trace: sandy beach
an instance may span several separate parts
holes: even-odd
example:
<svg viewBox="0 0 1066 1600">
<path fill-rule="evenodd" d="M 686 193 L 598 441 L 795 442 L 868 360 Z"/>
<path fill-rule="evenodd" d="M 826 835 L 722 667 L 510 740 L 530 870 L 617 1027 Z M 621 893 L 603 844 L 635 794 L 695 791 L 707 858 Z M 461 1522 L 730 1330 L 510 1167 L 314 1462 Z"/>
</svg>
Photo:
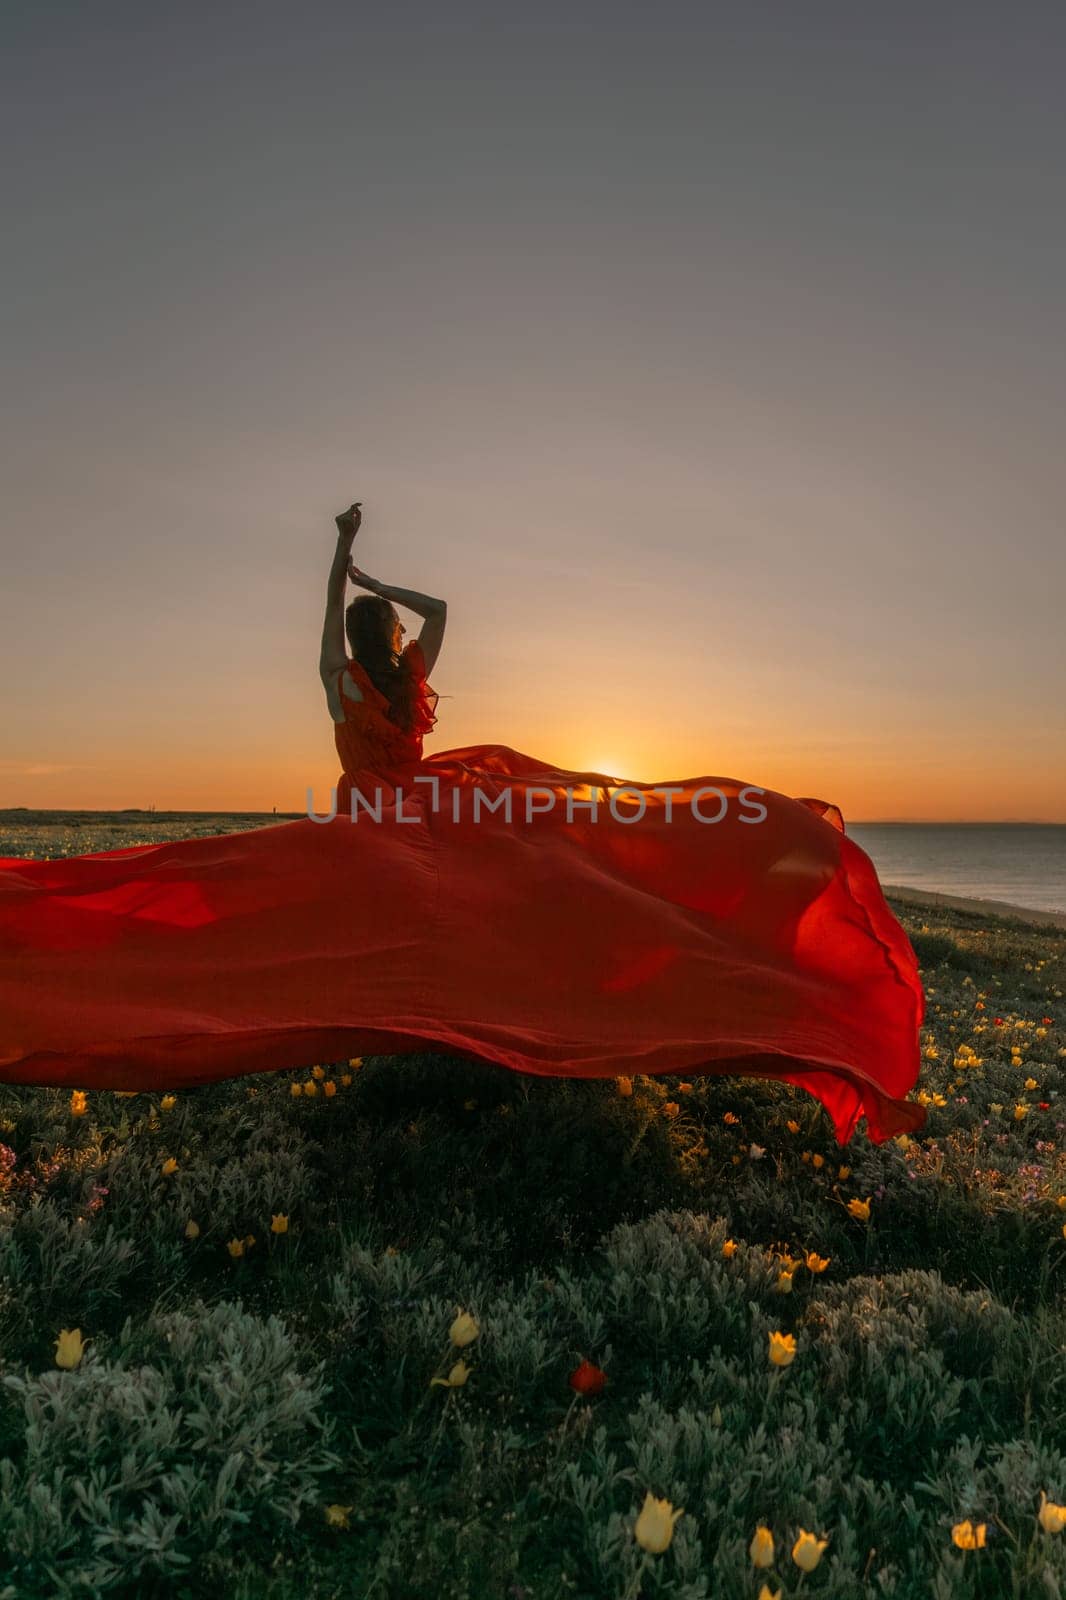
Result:
<svg viewBox="0 0 1066 1600">
<path fill-rule="evenodd" d="M 1036 926 L 1048 926 L 1066 930 L 1066 913 L 1036 909 L 990 899 L 957 897 L 948 894 L 883 883 L 882 888 L 886 896 L 901 903 L 916 906 L 940 907 L 974 915 L 981 918 L 996 917 L 1019 921 Z"/>
</svg>

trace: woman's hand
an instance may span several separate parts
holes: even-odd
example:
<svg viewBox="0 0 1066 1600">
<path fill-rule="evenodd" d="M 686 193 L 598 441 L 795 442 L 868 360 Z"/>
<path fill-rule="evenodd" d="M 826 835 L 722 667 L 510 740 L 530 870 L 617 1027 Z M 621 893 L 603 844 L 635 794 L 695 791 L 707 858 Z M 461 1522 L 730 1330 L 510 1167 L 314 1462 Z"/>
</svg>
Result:
<svg viewBox="0 0 1066 1600">
<path fill-rule="evenodd" d="M 350 560 L 348 567 L 348 574 L 352 582 L 375 593 L 380 593 L 385 586 L 378 580 L 367 575 Z"/>
<path fill-rule="evenodd" d="M 361 502 L 355 502 L 348 510 L 338 515 L 335 519 L 339 537 L 350 544 L 354 538 L 361 524 Z"/>
</svg>

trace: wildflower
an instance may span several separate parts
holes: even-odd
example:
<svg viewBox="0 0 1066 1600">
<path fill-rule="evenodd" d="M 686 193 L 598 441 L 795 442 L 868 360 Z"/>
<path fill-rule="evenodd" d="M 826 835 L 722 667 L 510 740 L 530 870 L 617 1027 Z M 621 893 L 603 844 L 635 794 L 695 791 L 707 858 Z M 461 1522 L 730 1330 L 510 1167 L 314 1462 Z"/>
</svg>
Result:
<svg viewBox="0 0 1066 1600">
<path fill-rule="evenodd" d="M 863 1221 L 868 1221 L 870 1217 L 870 1204 L 869 1200 L 863 1200 L 856 1198 L 852 1198 L 848 1203 L 847 1209 L 852 1216 Z"/>
<path fill-rule="evenodd" d="M 851 1176 L 851 1167 L 847 1165 L 841 1165 L 838 1170 L 838 1179 L 841 1181 L 845 1181 Z"/>
<path fill-rule="evenodd" d="M 727 1111 L 723 1117 L 723 1122 L 727 1125 L 739 1125 L 740 1119 L 733 1112 Z"/>
<path fill-rule="evenodd" d="M 749 1155 L 751 1160 L 758 1160 L 763 1158 L 766 1153 L 765 1148 L 757 1144 L 753 1143 L 749 1146 Z"/>
<path fill-rule="evenodd" d="M 812 1165 L 817 1169 L 819 1169 L 825 1165 L 825 1158 L 820 1154 L 815 1153 L 812 1157 Z"/>
<path fill-rule="evenodd" d="M 761 1587 L 758 1595 L 757 1600 L 782 1600 L 782 1592 L 780 1589 L 775 1592 L 771 1591 L 768 1585 L 764 1583 Z"/>
<path fill-rule="evenodd" d="M 449 1330 L 449 1336 L 453 1344 L 459 1347 L 464 1347 L 475 1340 L 479 1336 L 480 1330 L 479 1325 L 474 1317 L 457 1306 L 456 1310 L 457 1314 Z"/>
<path fill-rule="evenodd" d="M 1002 1103 L 996 1103 L 994 1102 L 989 1104 L 989 1109 L 995 1113 L 998 1114 L 1002 1113 L 1004 1107 Z"/>
<path fill-rule="evenodd" d="M 55 1343 L 56 1347 L 56 1365 L 67 1370 L 72 1370 L 80 1364 L 84 1350 L 84 1342 L 79 1329 L 72 1330 L 62 1329 Z"/>
<path fill-rule="evenodd" d="M 623 1097 L 631 1097 L 633 1093 L 633 1085 L 632 1078 L 623 1076 L 616 1079 L 616 1086 L 618 1094 Z"/>
<path fill-rule="evenodd" d="M 332 1080 L 327 1080 L 323 1085 L 323 1090 L 326 1097 L 332 1097 L 336 1095 L 337 1091 L 337 1084 Z"/>
<path fill-rule="evenodd" d="M 1029 1076 L 1025 1082 L 1024 1086 L 1026 1090 L 1031 1091 L 1036 1090 L 1039 1086 L 1037 1080 Z"/>
<path fill-rule="evenodd" d="M 345 1529 L 349 1528 L 349 1515 L 354 1507 L 336 1504 L 332 1504 L 324 1508 L 327 1525 L 331 1527 Z"/>
<path fill-rule="evenodd" d="M 1040 1506 L 1037 1514 L 1041 1527 L 1048 1533 L 1061 1533 L 1066 1526 L 1066 1507 L 1047 1500 L 1046 1492 L 1042 1490 L 1040 1496 Z"/>
<path fill-rule="evenodd" d="M 772 1364 L 781 1367 L 790 1365 L 796 1355 L 796 1343 L 794 1335 L 771 1332 L 769 1336 L 769 1358 Z"/>
<path fill-rule="evenodd" d="M 314 1065 L 311 1070 L 312 1077 L 316 1080 L 322 1080 L 325 1076 L 325 1070 L 323 1066 L 319 1065 Z"/>
<path fill-rule="evenodd" d="M 954 1525 L 951 1530 L 953 1543 L 960 1549 L 973 1549 L 985 1547 L 986 1524 L 982 1523 L 975 1525 L 967 1520 Z"/>
<path fill-rule="evenodd" d="M 175 1094 L 167 1094 L 161 1099 L 160 1106 L 161 1110 L 165 1112 L 170 1112 L 175 1106 L 177 1102 Z"/>
<path fill-rule="evenodd" d="M 340 1080 L 341 1085 L 347 1087 L 351 1085 L 352 1081 L 352 1074 L 349 1072 L 341 1075 Z"/>
<path fill-rule="evenodd" d="M 171 1157 L 165 1160 L 162 1165 L 162 1171 L 163 1175 L 171 1175 L 178 1170 L 178 1163 L 175 1158 Z"/>
<path fill-rule="evenodd" d="M 675 1522 L 683 1513 L 682 1507 L 675 1510 L 667 1499 L 657 1499 L 648 1491 L 642 1508 L 635 1523 L 634 1534 L 637 1541 L 644 1550 L 653 1553 L 661 1553 L 667 1549 L 672 1539 Z"/>
<path fill-rule="evenodd" d="M 298 1097 L 302 1095 L 303 1091 L 303 1086 L 301 1083 L 293 1081 L 290 1085 L 290 1095 L 293 1097 Z"/>
<path fill-rule="evenodd" d="M 70 1103 L 70 1111 L 73 1116 L 81 1116 L 87 1114 L 87 1094 L 83 1091 L 75 1090 L 71 1092 Z"/>
<path fill-rule="evenodd" d="M 793 1285 L 793 1275 L 791 1271 L 784 1270 L 779 1273 L 775 1286 L 777 1291 L 781 1293 L 788 1293 L 792 1291 Z"/>
<path fill-rule="evenodd" d="M 726 1259 L 730 1258 L 736 1253 L 738 1246 L 736 1242 L 732 1239 L 728 1239 L 723 1243 L 722 1250 L 722 1254 Z"/>
<path fill-rule="evenodd" d="M 801 1528 L 797 1539 L 792 1549 L 792 1560 L 806 1573 L 810 1573 L 816 1568 L 828 1543 L 828 1539 L 819 1539 Z"/>
<path fill-rule="evenodd" d="M 607 1380 L 604 1372 L 586 1359 L 582 1359 L 579 1365 L 569 1376 L 570 1387 L 580 1394 L 596 1394 L 602 1392 Z"/>
<path fill-rule="evenodd" d="M 363 1061 L 361 1057 L 349 1058 L 348 1066 L 354 1071 L 359 1069 L 363 1066 Z"/>
<path fill-rule="evenodd" d="M 256 1240 L 255 1235 L 250 1234 L 245 1237 L 245 1244 L 247 1248 L 251 1248 L 255 1244 Z"/>
<path fill-rule="evenodd" d="M 276 1234 L 286 1233 L 288 1231 L 289 1219 L 287 1214 L 272 1214 L 271 1231 Z"/>
<path fill-rule="evenodd" d="M 1031 1108 L 1028 1103 L 1017 1103 L 1014 1108 L 1014 1120 L 1020 1120 L 1028 1114 Z"/>
<path fill-rule="evenodd" d="M 459 1360 L 452 1367 L 446 1378 L 436 1377 L 430 1380 L 430 1386 L 439 1385 L 447 1387 L 459 1387 L 464 1386 L 470 1373 L 473 1369 L 468 1367 L 464 1361 Z"/>
<path fill-rule="evenodd" d="M 831 1258 L 822 1258 L 814 1251 L 809 1251 L 805 1258 L 805 1264 L 812 1273 L 820 1273 L 826 1270 Z"/>
<path fill-rule="evenodd" d="M 749 1546 L 749 1554 L 752 1564 L 757 1568 L 766 1568 L 772 1566 L 774 1561 L 774 1542 L 771 1530 L 763 1525 L 758 1525 Z"/>
<path fill-rule="evenodd" d="M 789 1132 L 794 1135 L 798 1134 L 800 1130 L 800 1125 L 798 1121 L 793 1120 L 789 1120 L 786 1125 Z"/>
<path fill-rule="evenodd" d="M 227 1248 L 232 1258 L 236 1259 L 244 1255 L 245 1251 L 245 1243 L 242 1239 L 233 1238 L 227 1243 Z"/>
<path fill-rule="evenodd" d="M 941 1107 L 946 1106 L 947 1102 L 946 1098 L 942 1095 L 938 1093 L 934 1093 L 931 1097 L 931 1102 L 934 1106 Z"/>
<path fill-rule="evenodd" d="M 194 1239 L 199 1237 L 201 1231 L 199 1226 L 194 1220 L 190 1219 L 187 1223 L 185 1229 L 185 1237 L 189 1239 Z"/>
<path fill-rule="evenodd" d="M 693 1085 L 689 1082 L 680 1082 L 677 1087 L 679 1092 L 685 1094 L 691 1093 L 693 1090 Z"/>
</svg>

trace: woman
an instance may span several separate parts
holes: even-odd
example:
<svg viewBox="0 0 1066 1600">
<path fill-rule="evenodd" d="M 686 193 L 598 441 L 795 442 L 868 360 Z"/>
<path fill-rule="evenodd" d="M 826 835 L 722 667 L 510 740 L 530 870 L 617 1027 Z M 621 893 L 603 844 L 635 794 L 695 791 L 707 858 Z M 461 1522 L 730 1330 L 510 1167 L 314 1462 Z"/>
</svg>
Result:
<svg viewBox="0 0 1066 1600">
<path fill-rule="evenodd" d="M 0 860 L 0 1080 L 86 1088 L 171 1088 L 349 1056 L 433 1048 L 539 1075 L 738 1074 L 775 1078 L 802 1088 L 822 1102 L 843 1145 L 864 1116 L 871 1141 L 923 1126 L 925 1109 L 904 1097 L 917 1081 L 923 997 L 913 950 L 884 900 L 872 865 L 829 802 L 787 796 L 719 776 L 651 784 L 561 768 L 503 745 L 476 745 L 423 755 L 422 738 L 434 727 L 437 698 L 427 681 L 443 645 L 445 602 L 376 582 L 350 560 L 362 513 L 358 502 L 339 517 L 319 666 L 343 771 L 329 813 L 246 832 L 50 861 Z M 406 645 L 394 602 L 423 617 L 419 638 Z M 346 574 L 368 592 L 344 609 Z"/>
</svg>

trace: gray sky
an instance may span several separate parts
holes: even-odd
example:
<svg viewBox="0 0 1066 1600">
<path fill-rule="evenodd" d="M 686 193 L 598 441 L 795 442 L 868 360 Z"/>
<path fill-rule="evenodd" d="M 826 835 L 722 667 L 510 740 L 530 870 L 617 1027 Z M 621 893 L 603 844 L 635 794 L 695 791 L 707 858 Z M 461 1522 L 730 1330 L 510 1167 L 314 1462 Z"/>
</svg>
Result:
<svg viewBox="0 0 1066 1600">
<path fill-rule="evenodd" d="M 364 500 L 356 560 L 378 578 L 448 598 L 448 636 L 434 675 L 442 717 L 426 750 L 497 740 L 560 763 L 649 780 L 715 774 L 836 801 L 848 817 L 1066 819 L 1063 488 L 1066 12 L 1054 5 L 496 5 L 114 6 L 12 5 L 6 19 L 4 329 L 0 805 L 302 808 L 308 783 L 324 796 L 338 769 L 316 661 L 336 509 Z"/>
</svg>

